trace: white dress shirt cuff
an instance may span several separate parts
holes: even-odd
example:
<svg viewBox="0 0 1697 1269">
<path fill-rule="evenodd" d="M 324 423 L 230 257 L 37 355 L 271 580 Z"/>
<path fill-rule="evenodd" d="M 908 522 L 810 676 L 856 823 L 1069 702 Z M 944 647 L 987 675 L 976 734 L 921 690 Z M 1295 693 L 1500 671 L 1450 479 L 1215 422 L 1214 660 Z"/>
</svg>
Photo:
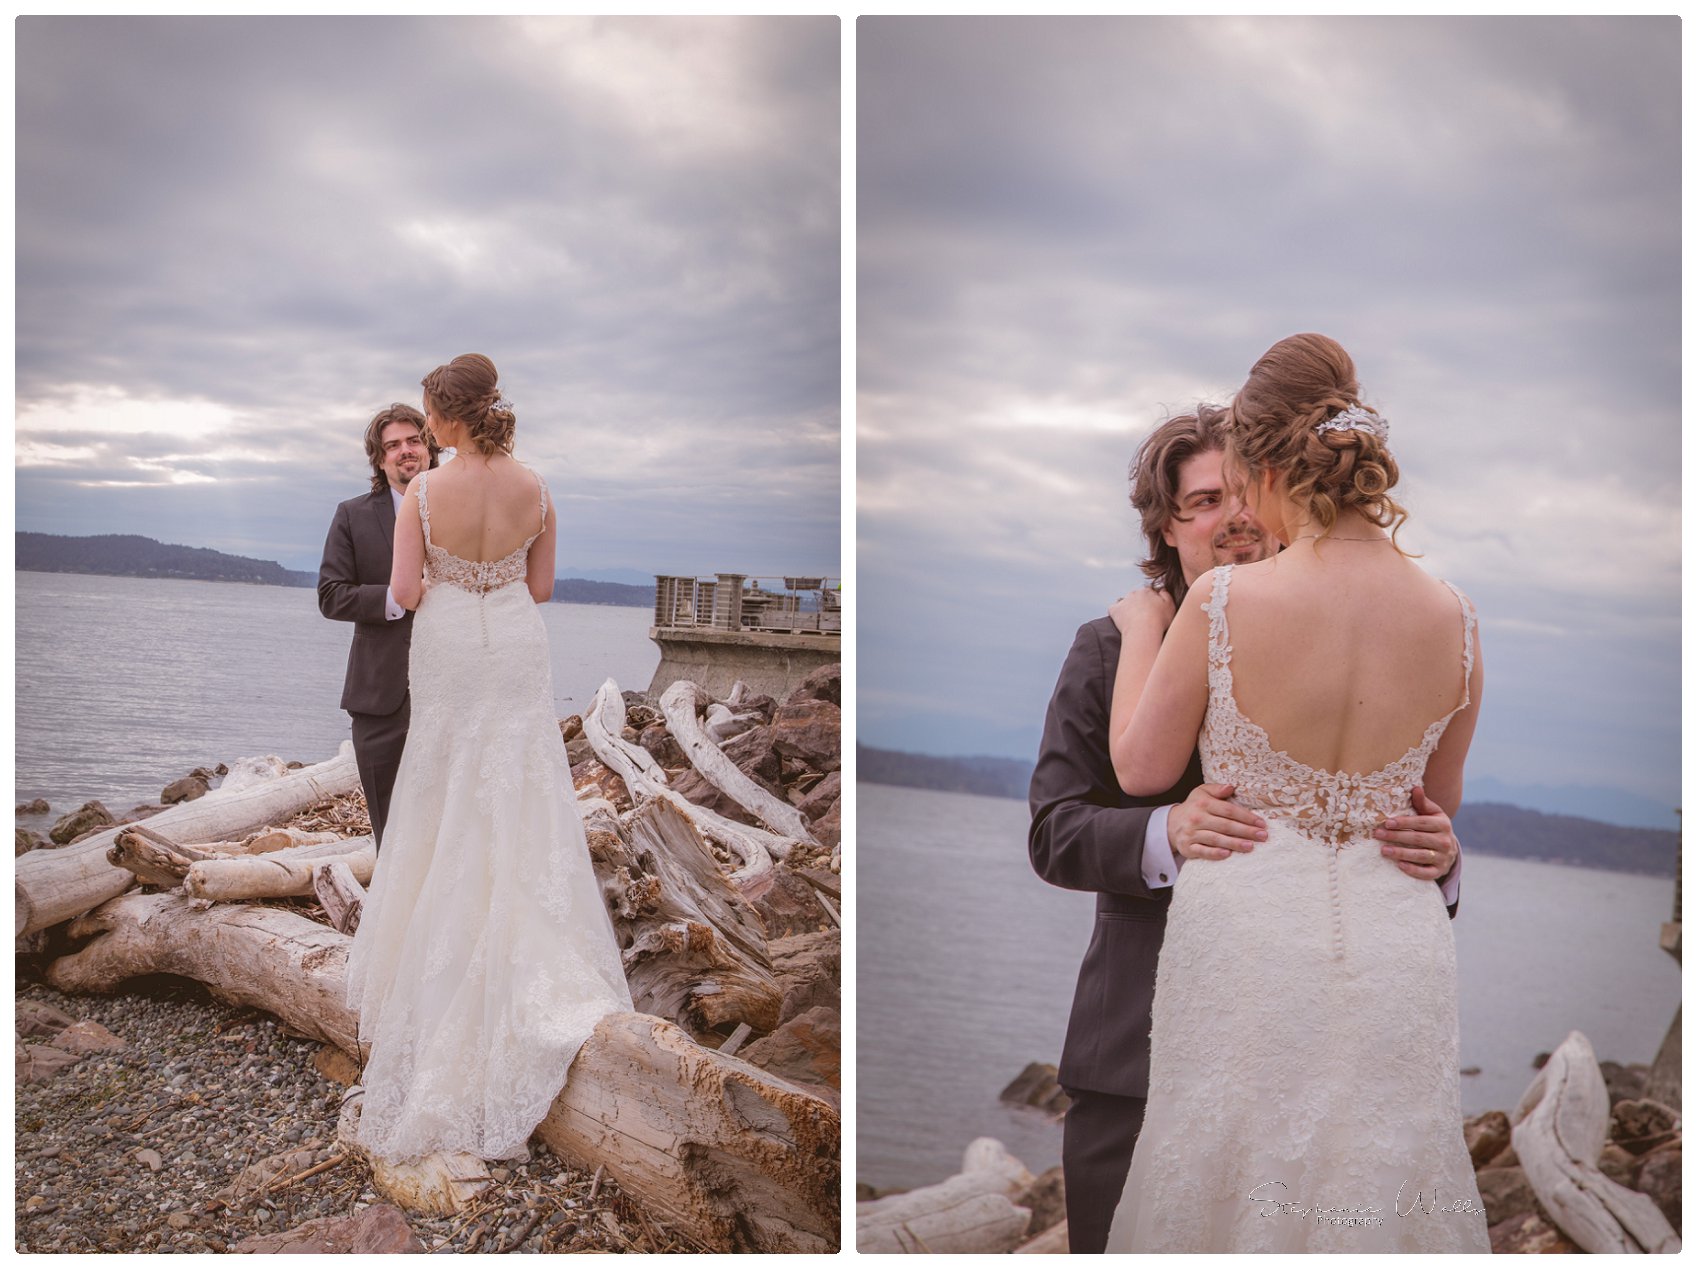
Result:
<svg viewBox="0 0 1697 1269">
<path fill-rule="evenodd" d="M 1462 862 L 1461 856 L 1458 851 L 1456 863 L 1448 875 L 1441 883 L 1441 891 L 1446 906 L 1454 906 L 1458 901 Z"/>
<path fill-rule="evenodd" d="M 396 601 L 391 587 L 386 589 L 386 618 L 391 621 L 401 619 L 406 615 L 406 610 Z"/>
<path fill-rule="evenodd" d="M 1149 889 L 1169 888 L 1175 882 L 1179 866 L 1167 836 L 1167 820 L 1171 806 L 1163 806 L 1154 810 L 1147 821 L 1142 856 L 1142 876 Z"/>
</svg>

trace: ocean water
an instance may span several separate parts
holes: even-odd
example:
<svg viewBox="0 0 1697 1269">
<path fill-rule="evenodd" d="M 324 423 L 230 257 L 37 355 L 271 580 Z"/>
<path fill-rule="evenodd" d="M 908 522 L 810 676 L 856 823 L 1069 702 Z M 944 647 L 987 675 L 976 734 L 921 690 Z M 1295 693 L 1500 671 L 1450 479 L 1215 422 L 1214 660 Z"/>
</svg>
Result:
<svg viewBox="0 0 1697 1269">
<path fill-rule="evenodd" d="M 857 789 L 857 1037 L 856 1180 L 904 1188 L 932 1183 L 958 1171 L 964 1147 L 976 1136 L 996 1136 L 1035 1172 L 1060 1163 L 1060 1124 L 1033 1109 L 1004 1107 L 997 1095 L 1030 1061 L 1058 1062 L 1077 972 L 1093 925 L 1094 896 L 1048 886 L 1032 873 L 1026 854 L 1027 809 L 1024 802 L 861 783 Z M 1671 919 L 1674 881 L 1470 854 L 1464 863 L 1462 903 L 1454 926 L 1460 970 L 1461 1065 L 1481 1070 L 1461 1080 L 1464 1113 L 1513 1108 L 1533 1076 L 1532 1059 L 1579 1029 L 1603 1060 L 1650 1062 L 1680 1002 L 1680 967 L 1657 946 L 1661 922 Z"/>
<path fill-rule="evenodd" d="M 350 734 L 348 716 L 338 708 L 353 625 L 322 617 L 313 590 L 195 581 L 20 572 L 16 576 L 16 796 L 21 801 L 43 796 L 54 806 L 51 816 L 17 821 L 34 827 L 94 798 L 116 813 L 157 798 L 163 786 L 195 767 L 266 754 L 309 763 L 329 758 Z M 646 609 L 547 603 L 539 607 L 549 634 L 556 708 L 561 716 L 582 711 L 608 676 L 625 689 L 646 689 L 660 653 L 647 636 L 651 615 Z"/>
</svg>

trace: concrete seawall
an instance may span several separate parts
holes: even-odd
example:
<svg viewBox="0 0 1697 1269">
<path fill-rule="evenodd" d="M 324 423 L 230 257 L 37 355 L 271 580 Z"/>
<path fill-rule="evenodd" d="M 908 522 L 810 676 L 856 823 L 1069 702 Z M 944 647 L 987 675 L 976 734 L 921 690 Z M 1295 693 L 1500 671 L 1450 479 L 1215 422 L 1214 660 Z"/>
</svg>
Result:
<svg viewBox="0 0 1697 1269">
<path fill-rule="evenodd" d="M 815 669 L 842 660 L 842 640 L 835 636 L 761 631 L 734 631 L 705 628 L 664 630 L 653 626 L 648 635 L 660 648 L 662 657 L 647 691 L 655 697 L 680 678 L 691 680 L 715 696 L 725 697 L 739 678 L 754 691 L 781 700 Z"/>
</svg>

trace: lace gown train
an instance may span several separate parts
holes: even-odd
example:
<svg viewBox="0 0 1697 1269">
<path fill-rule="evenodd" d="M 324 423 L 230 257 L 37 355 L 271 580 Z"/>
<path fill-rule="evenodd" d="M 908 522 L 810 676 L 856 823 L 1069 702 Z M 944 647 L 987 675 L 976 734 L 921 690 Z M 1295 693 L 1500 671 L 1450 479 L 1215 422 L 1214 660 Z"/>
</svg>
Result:
<svg viewBox="0 0 1697 1269">
<path fill-rule="evenodd" d="M 408 1159 L 436 1150 L 460 1150 L 488 1159 L 518 1157 L 564 1082 L 570 1062 L 602 1016 L 632 1007 L 617 943 L 591 864 L 555 715 L 546 630 L 524 582 L 528 549 L 539 533 L 502 561 L 461 560 L 430 542 L 427 472 L 417 477 L 429 589 L 416 611 L 410 658 L 411 721 L 378 867 L 349 959 L 347 1001 L 360 1012 L 360 1038 L 371 1043 L 359 1131 L 361 1142 L 386 1159 Z"/>
<path fill-rule="evenodd" d="M 1397 761 L 1366 775 L 1317 771 L 1273 749 L 1265 732 L 1236 709 L 1225 612 L 1232 568 L 1217 568 L 1209 606 L 1209 701 L 1200 744 L 1206 780 L 1237 785 L 1237 800 L 1266 818 L 1269 838 L 1252 852 L 1180 871 L 1169 911 L 1153 1001 L 1150 1087 L 1145 1120 L 1109 1238 L 1109 1251 L 1489 1251 L 1486 1225 L 1461 1127 L 1455 952 L 1452 931 L 1438 886 L 1408 877 L 1380 854 L 1371 832 L 1386 815 L 1411 813 L 1407 798 L 1453 715 L 1466 705 L 1474 648 L 1472 612 L 1461 594 L 1463 699 Z"/>
</svg>

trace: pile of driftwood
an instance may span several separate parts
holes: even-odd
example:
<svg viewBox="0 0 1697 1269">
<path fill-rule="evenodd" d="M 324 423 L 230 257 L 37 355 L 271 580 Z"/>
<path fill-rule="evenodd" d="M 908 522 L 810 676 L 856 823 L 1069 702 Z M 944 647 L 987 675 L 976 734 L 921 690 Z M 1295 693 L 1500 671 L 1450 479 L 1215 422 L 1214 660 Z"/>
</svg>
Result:
<svg viewBox="0 0 1697 1269">
<path fill-rule="evenodd" d="M 657 703 L 606 682 L 586 715 L 562 723 L 594 864 L 620 943 L 636 1012 L 605 1018 L 574 1061 L 564 1089 L 536 1133 L 560 1156 L 606 1172 L 704 1249 L 728 1251 L 832 1251 L 839 1243 L 840 849 L 835 830 L 840 784 L 839 674 L 819 671 L 780 706 L 736 690 L 727 702 L 708 701 L 692 684 L 679 683 Z M 267 1010 L 292 1029 L 362 1061 L 356 1018 L 343 1003 L 346 954 L 376 860 L 369 836 L 301 826 L 346 818 L 330 812 L 359 788 L 349 747 L 332 760 L 291 771 L 273 759 L 212 791 L 134 822 L 101 828 L 57 849 L 33 849 L 16 859 L 17 946 L 44 959 L 47 982 L 62 992 L 111 992 L 133 977 L 164 973 L 197 979 L 222 999 Z M 374 1182 L 393 1199 L 416 1209 L 453 1212 L 481 1190 L 482 1161 L 441 1157 L 398 1168 L 371 1159 Z M 724 739 L 759 731 L 777 763 L 776 781 L 744 770 Z M 358 1111 L 357 1093 L 344 1108 L 343 1141 Z M 813 797 L 829 778 L 838 797 Z"/>
</svg>

